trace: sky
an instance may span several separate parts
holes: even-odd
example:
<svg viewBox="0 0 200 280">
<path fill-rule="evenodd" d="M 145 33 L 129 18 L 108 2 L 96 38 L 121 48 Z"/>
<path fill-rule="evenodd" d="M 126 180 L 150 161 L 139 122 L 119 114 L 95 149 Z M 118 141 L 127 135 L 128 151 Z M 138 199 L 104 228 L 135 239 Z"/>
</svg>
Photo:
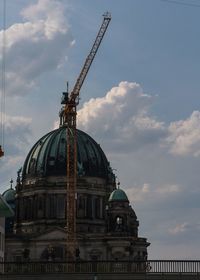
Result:
<svg viewBox="0 0 200 280">
<path fill-rule="evenodd" d="M 60 108 L 60 99 L 62 92 L 66 90 L 66 81 L 70 82 L 68 88 L 72 89 L 95 38 L 102 21 L 102 14 L 107 11 L 111 12 L 112 19 L 101 45 L 82 88 L 78 114 L 78 127 L 92 136 L 102 147 L 120 183 L 121 188 L 125 190 L 140 222 L 139 235 L 147 238 L 151 244 L 149 248 L 149 259 L 200 259 L 200 223 L 199 219 L 200 209 L 200 94 L 200 31 L 199 27 L 200 11 L 200 0 L 179 0 L 175 1 L 157 0 L 92 0 L 6 0 L 6 73 L 5 148 L 5 157 L 0 159 L 0 193 L 8 188 L 10 179 L 16 180 L 16 175 L 23 163 L 29 150 L 38 139 L 56 127 Z M 0 15 L 0 63 L 2 66 L 3 0 L 1 0 Z"/>
</svg>

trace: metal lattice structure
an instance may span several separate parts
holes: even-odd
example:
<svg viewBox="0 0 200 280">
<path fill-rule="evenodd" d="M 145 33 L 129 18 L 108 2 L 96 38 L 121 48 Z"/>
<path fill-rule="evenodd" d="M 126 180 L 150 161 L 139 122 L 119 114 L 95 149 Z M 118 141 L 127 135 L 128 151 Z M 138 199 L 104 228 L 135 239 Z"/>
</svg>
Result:
<svg viewBox="0 0 200 280">
<path fill-rule="evenodd" d="M 77 173 L 77 141 L 76 122 L 77 106 L 79 102 L 79 96 L 80 90 L 86 77 L 92 63 L 100 45 L 109 24 L 111 19 L 111 14 L 106 12 L 103 16 L 103 22 L 100 28 L 90 52 L 86 59 L 83 67 L 74 87 L 69 96 L 68 97 L 68 92 L 64 93 L 63 94 L 62 104 L 65 104 L 61 111 L 61 123 L 67 126 L 67 208 L 67 245 L 67 259 L 75 259 L 76 251 L 78 250 L 78 246 L 76 236 L 76 195 Z"/>
<path fill-rule="evenodd" d="M 145 261 L 137 260 L 132 261 L 96 261 L 64 262 L 20 262 L 0 262 L 0 275 L 3 274 L 7 275 L 6 279 L 8 279 L 8 275 L 30 275 L 33 277 L 32 275 L 49 274 L 57 276 L 59 275 L 59 280 L 63 274 L 70 276 L 78 274 L 80 280 L 80 273 L 98 273 L 98 275 L 107 275 L 107 279 L 111 279 L 112 274 L 118 275 L 118 277 L 112 279 L 120 279 L 119 276 L 121 273 L 123 279 L 158 279 L 167 279 L 165 280 L 174 279 L 195 280 L 199 279 L 200 273 L 200 260 L 149 260 Z M 127 274 L 129 277 L 125 278 Z"/>
</svg>

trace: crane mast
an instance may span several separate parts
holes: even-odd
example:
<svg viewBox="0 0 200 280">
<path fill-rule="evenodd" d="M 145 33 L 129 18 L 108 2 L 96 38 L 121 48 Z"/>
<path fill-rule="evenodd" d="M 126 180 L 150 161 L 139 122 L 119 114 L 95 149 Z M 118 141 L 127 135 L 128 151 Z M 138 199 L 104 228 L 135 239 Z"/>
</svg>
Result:
<svg viewBox="0 0 200 280">
<path fill-rule="evenodd" d="M 79 103 L 79 98 L 80 90 L 86 77 L 88 72 L 97 52 L 106 31 L 111 19 L 111 14 L 107 12 L 103 16 L 103 21 L 100 28 L 89 54 L 86 59 L 83 67 L 71 93 L 69 95 L 68 91 L 63 93 L 62 102 L 63 106 L 60 113 L 60 119 L 61 125 L 66 125 L 67 129 L 67 195 L 66 202 L 67 232 L 67 260 L 75 260 L 76 254 L 77 249 L 78 251 L 78 246 L 76 234 L 76 204 L 77 168 L 77 141 L 76 122 L 77 106 Z"/>
</svg>

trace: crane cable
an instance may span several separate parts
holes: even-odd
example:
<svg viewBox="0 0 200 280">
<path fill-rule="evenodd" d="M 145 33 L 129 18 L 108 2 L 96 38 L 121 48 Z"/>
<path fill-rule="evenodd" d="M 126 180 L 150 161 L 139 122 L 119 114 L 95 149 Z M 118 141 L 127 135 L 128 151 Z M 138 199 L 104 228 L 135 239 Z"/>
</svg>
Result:
<svg viewBox="0 0 200 280">
<path fill-rule="evenodd" d="M 3 151 L 4 149 L 4 142 L 5 124 L 5 116 L 6 98 L 5 94 L 6 90 L 6 76 L 5 72 L 6 68 L 6 0 L 3 0 L 3 18 L 2 16 L 3 20 L 2 39 L 2 59 L 1 76 L 2 80 L 1 85 L 1 125 L 0 130 L 1 134 L 0 141 L 0 146 L 1 144 Z"/>
</svg>

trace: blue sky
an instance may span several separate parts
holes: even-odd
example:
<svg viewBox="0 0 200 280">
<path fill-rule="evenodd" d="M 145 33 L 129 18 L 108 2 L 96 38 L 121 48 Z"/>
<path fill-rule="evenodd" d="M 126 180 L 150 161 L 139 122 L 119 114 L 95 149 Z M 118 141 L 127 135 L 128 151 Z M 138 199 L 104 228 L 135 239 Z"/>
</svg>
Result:
<svg viewBox="0 0 200 280">
<path fill-rule="evenodd" d="M 7 40 L 6 57 L 6 95 L 5 156 L 0 163 L 0 191 L 5 190 L 9 185 L 10 178 L 16 179 L 16 172 L 22 165 L 27 153 L 36 140 L 55 127 L 60 107 L 60 95 L 65 89 L 67 80 L 72 89 L 102 21 L 102 14 L 106 11 L 112 12 L 112 20 L 82 89 L 78 118 L 79 128 L 89 133 L 103 148 L 121 183 L 121 187 L 126 190 L 140 222 L 140 235 L 147 237 L 151 244 L 149 251 L 149 258 L 200 258 L 199 247 L 200 222 L 198 220 L 199 213 L 200 183 L 199 169 L 200 163 L 200 84 L 199 80 L 200 66 L 200 36 L 199 21 L 200 7 L 174 4 L 167 1 L 153 0 L 104 0 L 98 1 L 84 0 L 28 0 L 6 0 L 7 6 L 6 36 Z M 182 4 L 200 5 L 200 0 L 177 0 Z M 1 0 L 0 16 L 2 20 L 3 1 Z M 2 50 L 2 30 L 0 36 L 1 40 L 0 45 Z"/>
</svg>

